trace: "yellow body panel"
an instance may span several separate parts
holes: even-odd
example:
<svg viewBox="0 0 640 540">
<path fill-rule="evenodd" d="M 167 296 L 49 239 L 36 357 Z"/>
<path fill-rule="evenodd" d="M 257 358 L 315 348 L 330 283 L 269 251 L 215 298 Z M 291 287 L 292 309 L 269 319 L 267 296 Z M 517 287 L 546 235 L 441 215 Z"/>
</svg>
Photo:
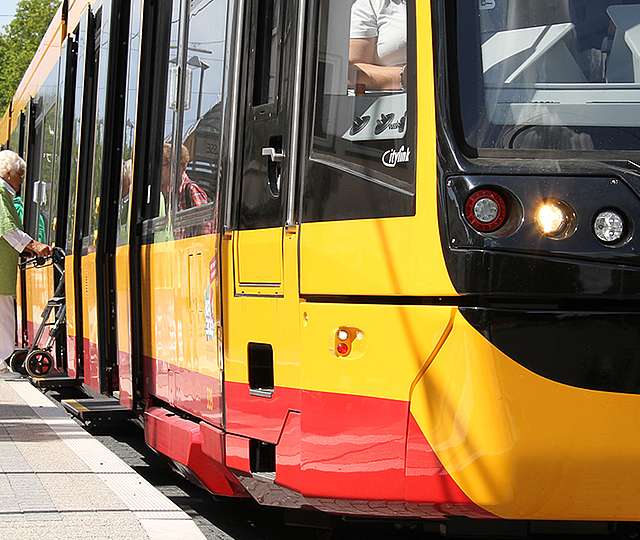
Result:
<svg viewBox="0 0 640 540">
<path fill-rule="evenodd" d="M 75 315 L 76 303 L 74 283 L 75 281 L 74 258 L 72 255 L 65 258 L 65 294 L 67 310 L 66 320 L 67 320 L 66 326 L 67 336 L 70 338 L 74 338 L 77 336 L 76 319 Z"/>
<path fill-rule="evenodd" d="M 238 285 L 238 293 L 243 294 L 248 292 L 251 285 L 277 287 L 282 283 L 283 267 L 282 252 L 283 230 L 275 229 L 240 231 L 235 232 L 236 258 L 236 278 Z M 277 290 L 270 293 L 275 294 Z"/>
<path fill-rule="evenodd" d="M 216 239 L 212 236 L 202 236 L 194 238 L 143 246 L 141 259 L 143 291 L 142 305 L 144 321 L 143 331 L 144 356 L 212 377 L 221 378 L 220 362 L 216 361 L 218 354 L 218 343 L 214 336 L 208 339 L 206 333 L 206 300 L 213 298 L 208 295 L 207 286 L 211 287 L 210 276 L 211 271 L 210 264 L 214 257 L 216 248 Z M 212 310 L 218 309 L 213 305 Z"/>
<path fill-rule="evenodd" d="M 129 290 L 130 278 L 130 269 L 129 262 L 130 250 L 129 246 L 122 246 L 117 248 L 115 257 L 116 273 L 116 294 L 117 316 L 117 328 L 118 348 L 119 352 L 131 354 L 131 343 L 130 298 Z"/>
<path fill-rule="evenodd" d="M 417 20 L 417 84 L 418 130 L 416 160 L 416 198 L 416 217 L 303 224 L 301 238 L 301 293 L 307 294 L 400 295 L 448 296 L 457 295 L 446 270 L 438 228 L 435 89 L 430 2 L 416 2 Z"/>
<path fill-rule="evenodd" d="M 81 269 L 82 288 L 83 330 L 83 338 L 95 345 L 98 343 L 98 322 L 97 289 L 95 280 L 96 272 L 96 252 L 82 256 Z"/>
<path fill-rule="evenodd" d="M 478 505 L 501 517 L 513 519 L 638 520 L 640 516 L 637 500 L 640 472 L 636 464 L 640 449 L 640 396 L 592 391 L 565 386 L 534 374 L 500 352 L 458 313 L 452 331 L 439 354 L 413 392 L 411 411 L 445 468 L 467 495 Z"/>
<path fill-rule="evenodd" d="M 285 233 L 278 229 L 281 242 L 273 248 L 282 253 L 283 267 L 283 278 L 279 296 L 264 297 L 235 295 L 234 290 L 238 289 L 234 272 L 234 243 L 231 236 L 224 236 L 222 244 L 222 278 L 224 310 L 225 381 L 248 383 L 247 354 L 248 342 L 270 343 L 274 351 L 274 369 L 275 385 L 298 389 L 300 382 L 300 309 L 298 289 L 298 230 Z M 248 254 L 254 259 L 250 264 L 257 266 L 260 261 L 254 254 Z"/>
<path fill-rule="evenodd" d="M 4 145 L 8 141 L 13 130 L 11 124 L 10 114 L 8 113 L 11 111 L 7 110 L 0 120 L 0 144 Z"/>
<path fill-rule="evenodd" d="M 452 309 L 448 307 L 312 304 L 304 304 L 302 316 L 302 388 L 310 390 L 408 401 L 412 384 L 420 372 L 443 335 L 451 318 Z M 341 328 L 357 329 L 359 336 L 353 343 L 351 354 L 345 358 L 337 356 L 335 351 L 336 333 Z"/>
<path fill-rule="evenodd" d="M 35 331 L 42 322 L 42 313 L 46 305 L 54 293 L 54 278 L 52 265 L 41 268 L 30 268 L 26 270 L 27 317 L 27 320 Z"/>
</svg>

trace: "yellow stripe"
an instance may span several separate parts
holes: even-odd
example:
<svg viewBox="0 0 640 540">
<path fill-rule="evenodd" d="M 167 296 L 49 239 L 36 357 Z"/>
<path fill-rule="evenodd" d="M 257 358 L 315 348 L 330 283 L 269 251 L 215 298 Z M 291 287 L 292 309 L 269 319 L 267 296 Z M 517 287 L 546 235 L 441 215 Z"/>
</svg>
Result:
<svg viewBox="0 0 640 540">
<path fill-rule="evenodd" d="M 88 408 L 74 400 L 63 400 L 63 403 L 65 403 L 69 405 L 79 412 L 88 412 L 89 410 Z"/>
</svg>

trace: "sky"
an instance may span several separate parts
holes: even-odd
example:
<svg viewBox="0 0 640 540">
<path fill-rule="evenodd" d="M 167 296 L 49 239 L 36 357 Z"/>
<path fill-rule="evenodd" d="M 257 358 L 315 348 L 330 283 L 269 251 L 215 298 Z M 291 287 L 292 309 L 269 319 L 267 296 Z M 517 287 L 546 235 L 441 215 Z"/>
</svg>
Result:
<svg viewBox="0 0 640 540">
<path fill-rule="evenodd" d="M 2 0 L 0 3 L 0 26 L 3 26 L 9 23 L 12 19 L 15 13 L 16 4 L 18 3 L 18 0 Z"/>
</svg>

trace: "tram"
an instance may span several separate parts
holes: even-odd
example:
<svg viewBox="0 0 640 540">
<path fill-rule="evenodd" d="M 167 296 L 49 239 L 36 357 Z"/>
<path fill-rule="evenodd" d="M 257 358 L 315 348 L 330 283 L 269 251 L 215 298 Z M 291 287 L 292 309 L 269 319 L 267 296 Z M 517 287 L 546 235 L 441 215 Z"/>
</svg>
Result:
<svg viewBox="0 0 640 540">
<path fill-rule="evenodd" d="M 620 0 L 64 0 L 0 125 L 0 140 L 26 158 L 29 167 L 23 193 L 26 231 L 66 250 L 67 327 L 55 360 L 65 371 L 50 378 L 80 387 L 89 397 L 64 402 L 81 419 L 122 414 L 143 419 L 146 442 L 217 496 L 254 498 L 261 504 L 347 515 L 497 523 L 501 520 L 609 523 L 639 521 L 640 391 L 639 238 L 634 235 L 640 213 L 640 37 L 640 3 Z M 23 269 L 18 290 L 19 346 L 28 346 L 56 279 L 48 268 Z"/>
</svg>

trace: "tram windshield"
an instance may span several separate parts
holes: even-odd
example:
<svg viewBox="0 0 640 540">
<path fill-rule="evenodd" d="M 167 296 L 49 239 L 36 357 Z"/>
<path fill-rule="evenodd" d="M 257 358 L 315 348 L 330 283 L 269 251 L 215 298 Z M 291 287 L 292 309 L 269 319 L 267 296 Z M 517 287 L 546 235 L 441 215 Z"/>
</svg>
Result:
<svg viewBox="0 0 640 540">
<path fill-rule="evenodd" d="M 458 71 L 458 94 L 460 99 L 461 121 L 467 145 L 480 151 L 490 149 L 582 151 L 599 150 L 640 150 L 640 0 L 473 0 L 459 0 L 456 4 Z"/>
</svg>

